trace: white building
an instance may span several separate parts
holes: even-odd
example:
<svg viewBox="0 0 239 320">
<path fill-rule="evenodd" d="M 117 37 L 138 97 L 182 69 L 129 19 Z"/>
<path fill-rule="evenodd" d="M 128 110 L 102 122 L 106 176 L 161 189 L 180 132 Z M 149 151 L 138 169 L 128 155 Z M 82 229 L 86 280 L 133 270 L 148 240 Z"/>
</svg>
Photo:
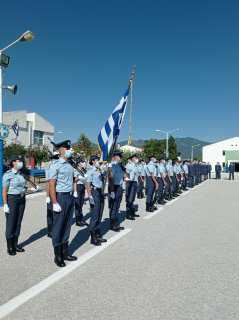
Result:
<svg viewBox="0 0 239 320">
<path fill-rule="evenodd" d="M 239 137 L 235 137 L 233 138 L 232 138 L 217 142 L 203 147 L 202 154 L 203 152 L 203 161 L 208 162 L 210 162 L 214 171 L 214 167 L 217 162 L 219 162 L 223 167 L 228 164 L 232 162 L 234 162 L 235 163 L 236 171 L 239 171 Z"/>
<path fill-rule="evenodd" d="M 134 146 L 128 145 L 123 145 L 125 146 L 121 146 L 120 149 L 122 152 L 137 153 L 141 153 L 143 150 L 140 148 Z"/>
<path fill-rule="evenodd" d="M 9 127 L 9 136 L 5 139 L 6 144 L 17 143 L 24 145 L 26 147 L 33 146 L 31 147 L 38 146 L 47 146 L 52 150 L 52 146 L 48 138 L 54 140 L 54 130 L 55 132 L 54 126 L 41 116 L 36 113 L 29 113 L 26 111 L 13 111 L 11 112 L 3 112 L 3 123 Z M 19 135 L 16 142 L 16 136 L 12 128 L 15 121 L 17 121 L 19 128 Z"/>
</svg>

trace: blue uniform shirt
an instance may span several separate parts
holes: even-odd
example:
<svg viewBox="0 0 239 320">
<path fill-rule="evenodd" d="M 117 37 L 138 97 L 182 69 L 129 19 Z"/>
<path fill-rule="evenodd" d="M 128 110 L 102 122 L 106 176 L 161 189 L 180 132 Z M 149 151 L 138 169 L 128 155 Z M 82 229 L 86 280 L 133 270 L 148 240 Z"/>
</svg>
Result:
<svg viewBox="0 0 239 320">
<path fill-rule="evenodd" d="M 87 177 L 86 181 L 91 184 L 96 188 L 102 188 L 103 184 L 102 174 L 99 169 L 98 170 L 95 166 L 91 166 L 87 172 Z"/>
<path fill-rule="evenodd" d="M 174 174 L 173 165 L 171 163 L 167 163 L 166 166 L 167 171 L 170 176 L 172 177 Z"/>
<path fill-rule="evenodd" d="M 164 164 L 163 163 L 159 163 L 157 166 L 158 170 L 158 177 L 165 177 L 166 175 L 166 169 Z"/>
<path fill-rule="evenodd" d="M 48 180 L 56 180 L 56 192 L 72 192 L 73 188 L 73 184 L 74 170 L 72 166 L 65 160 L 62 158 L 60 158 L 54 162 L 50 167 L 48 171 Z"/>
<path fill-rule="evenodd" d="M 26 181 L 24 177 L 18 172 L 16 172 L 13 168 L 5 173 L 4 173 L 2 182 L 3 186 L 8 188 L 8 194 L 16 195 L 25 193 L 26 189 Z"/>
<path fill-rule="evenodd" d="M 146 165 L 146 171 L 145 169 L 147 176 L 152 176 L 152 174 L 155 178 L 157 175 L 157 168 L 155 163 L 151 161 Z"/>
<path fill-rule="evenodd" d="M 127 172 L 129 176 L 129 180 L 132 181 L 136 181 L 136 182 L 138 181 L 139 173 L 139 172 L 137 167 L 138 166 L 133 163 L 129 162 L 128 164 L 127 162 L 126 168 L 126 172 Z"/>
<path fill-rule="evenodd" d="M 122 186 L 123 185 L 124 175 L 124 171 L 122 170 L 122 166 L 118 163 L 116 163 L 112 162 L 109 167 L 111 168 L 112 173 L 113 183 L 114 185 L 118 185 Z"/>
<path fill-rule="evenodd" d="M 187 174 L 189 173 L 188 165 L 187 164 L 183 164 L 182 168 L 183 168 L 184 173 Z"/>
<path fill-rule="evenodd" d="M 138 170 L 139 176 L 140 176 L 144 177 L 145 175 L 145 165 L 141 164 L 138 165 Z"/>
</svg>

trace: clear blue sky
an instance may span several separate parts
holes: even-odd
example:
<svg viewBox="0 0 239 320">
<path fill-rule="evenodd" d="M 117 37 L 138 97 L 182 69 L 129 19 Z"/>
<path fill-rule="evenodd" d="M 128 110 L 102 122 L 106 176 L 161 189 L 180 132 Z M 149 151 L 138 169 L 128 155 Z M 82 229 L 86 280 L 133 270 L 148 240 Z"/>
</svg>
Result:
<svg viewBox="0 0 239 320">
<path fill-rule="evenodd" d="M 75 140 L 82 131 L 95 141 L 99 131 L 126 87 L 132 64 L 137 64 L 137 78 L 135 86 L 134 127 L 134 138 L 145 138 L 158 137 L 154 132 L 155 128 L 168 129 L 178 127 L 182 129 L 178 136 L 190 136 L 211 141 L 239 135 L 239 0 L 202 0 L 198 1 L 186 0 L 101 0 L 75 0 L 39 1 L 14 0 L 1 2 L 0 25 L 0 48 L 28 28 L 36 33 L 36 39 L 31 43 L 20 43 L 8 52 L 12 58 L 11 65 L 5 73 L 5 83 L 18 83 L 20 92 L 15 96 L 5 95 L 4 100 L 4 111 L 24 109 L 30 111 L 38 112 L 55 125 L 56 129 L 65 132 L 56 137 L 57 141 L 68 137 Z M 127 139 L 127 118 L 120 139 Z"/>
</svg>

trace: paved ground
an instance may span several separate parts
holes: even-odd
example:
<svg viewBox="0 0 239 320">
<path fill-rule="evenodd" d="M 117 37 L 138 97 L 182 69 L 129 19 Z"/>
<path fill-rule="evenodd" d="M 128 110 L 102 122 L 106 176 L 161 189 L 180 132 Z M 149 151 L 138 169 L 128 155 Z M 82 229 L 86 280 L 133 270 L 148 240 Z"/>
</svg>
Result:
<svg viewBox="0 0 239 320">
<path fill-rule="evenodd" d="M 144 319 L 181 320 L 216 320 L 239 319 L 239 231 L 239 204 L 238 193 L 239 181 L 220 181 L 210 180 L 182 196 L 153 215 L 143 213 L 144 203 L 139 201 L 141 216 L 136 222 L 124 222 L 127 231 L 117 234 L 107 231 L 108 225 L 107 218 L 103 223 L 108 241 L 107 245 L 94 249 L 89 243 L 87 230 L 73 226 L 71 248 L 79 257 L 77 262 L 69 263 L 67 267 L 59 270 L 52 262 L 52 250 L 50 241 L 46 236 L 44 195 L 39 195 L 28 200 L 27 210 L 24 219 L 22 237 L 26 252 L 15 257 L 7 256 L 5 252 L 4 229 L 4 215 L 0 217 L 1 230 L 0 235 L 0 299 L 2 306 L 0 310 L 0 319 L 17 320 L 51 320 L 55 319 L 112 320 Z"/>
</svg>

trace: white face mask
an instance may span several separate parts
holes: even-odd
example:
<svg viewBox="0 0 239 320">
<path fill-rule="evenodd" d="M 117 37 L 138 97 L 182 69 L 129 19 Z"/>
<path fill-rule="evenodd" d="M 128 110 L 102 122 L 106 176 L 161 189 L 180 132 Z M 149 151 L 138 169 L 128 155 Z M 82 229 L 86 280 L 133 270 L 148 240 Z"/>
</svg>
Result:
<svg viewBox="0 0 239 320">
<path fill-rule="evenodd" d="M 21 170 L 23 167 L 23 162 L 21 161 L 17 162 L 16 163 L 16 168 L 17 170 Z"/>
</svg>

